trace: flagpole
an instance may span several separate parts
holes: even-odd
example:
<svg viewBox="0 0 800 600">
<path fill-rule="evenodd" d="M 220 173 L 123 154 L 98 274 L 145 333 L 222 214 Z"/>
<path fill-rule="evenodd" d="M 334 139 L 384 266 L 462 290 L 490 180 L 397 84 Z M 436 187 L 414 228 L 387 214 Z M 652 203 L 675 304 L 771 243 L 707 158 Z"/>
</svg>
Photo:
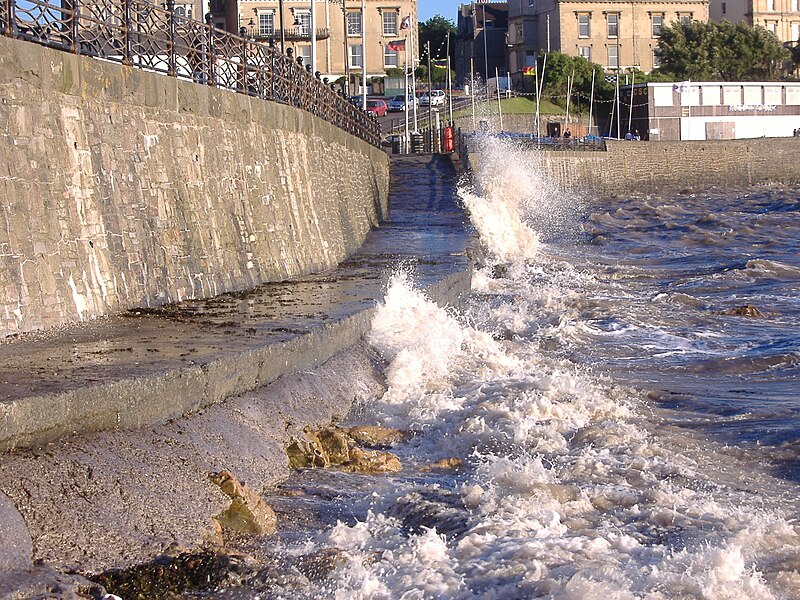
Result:
<svg viewBox="0 0 800 600">
<path fill-rule="evenodd" d="M 568 128 L 569 121 L 570 107 L 570 103 L 572 90 L 574 83 L 575 70 L 573 66 L 571 77 L 569 79 L 568 77 L 567 86 L 566 111 L 565 112 L 565 128 Z"/>
<path fill-rule="evenodd" d="M 475 110 L 475 96 L 476 92 L 475 88 L 474 69 L 474 58 L 470 58 L 471 82 L 471 101 L 472 115 L 473 131 L 477 130 Z"/>
<path fill-rule="evenodd" d="M 311 0 L 310 5 L 310 17 L 311 39 L 311 72 L 316 74 L 317 68 L 316 32 L 316 0 Z"/>
<path fill-rule="evenodd" d="M 503 130 L 503 121 L 501 100 L 501 96 L 499 78 L 499 70 L 496 66 L 495 72 L 496 70 L 496 82 L 497 96 L 499 116 L 499 120 L 500 132 L 504 131 Z"/>
<path fill-rule="evenodd" d="M 361 4 L 362 46 L 362 110 L 366 111 L 367 105 L 367 75 L 366 56 L 367 52 L 366 37 L 366 9 L 365 0 L 362 0 Z"/>
<path fill-rule="evenodd" d="M 411 69 L 412 91 L 413 120 L 414 128 L 414 132 L 418 133 L 418 120 L 416 96 L 415 60 L 414 55 L 414 23 L 410 21 L 409 28 L 411 43 Z"/>
<path fill-rule="evenodd" d="M 591 89 L 590 102 L 589 117 L 587 126 L 587 130 L 588 134 L 591 134 L 592 124 L 592 119 L 593 105 L 594 95 L 595 81 L 596 71 L 593 67 L 592 72 L 592 78 Z M 598 129 L 598 134 L 600 133 Z"/>
<path fill-rule="evenodd" d="M 404 103 L 405 111 L 404 109 L 405 131 L 405 153 L 409 155 L 409 145 L 410 141 L 409 136 L 409 113 L 407 100 L 408 98 L 408 44 L 404 44 L 405 59 L 404 70 Z"/>
<path fill-rule="evenodd" d="M 635 75 L 635 71 L 633 71 L 632 76 L 632 81 L 630 91 L 629 117 L 628 124 L 628 130 L 633 132 L 632 123 L 632 116 L 634 95 Z"/>
<path fill-rule="evenodd" d="M 617 69 L 616 82 L 615 91 L 616 95 L 617 129 L 617 139 L 620 139 L 620 106 L 619 83 L 619 69 Z"/>
</svg>

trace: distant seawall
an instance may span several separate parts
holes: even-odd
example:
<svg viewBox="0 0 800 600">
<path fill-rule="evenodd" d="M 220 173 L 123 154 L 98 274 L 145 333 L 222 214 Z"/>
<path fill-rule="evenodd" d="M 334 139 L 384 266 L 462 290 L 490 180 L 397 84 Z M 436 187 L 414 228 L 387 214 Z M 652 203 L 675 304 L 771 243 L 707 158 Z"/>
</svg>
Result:
<svg viewBox="0 0 800 600">
<path fill-rule="evenodd" d="M 606 152 L 562 151 L 538 151 L 538 161 L 545 176 L 551 178 L 561 189 L 583 191 L 603 195 L 619 195 L 630 193 L 676 194 L 686 190 L 699 191 L 715 187 L 738 187 L 772 183 L 795 184 L 800 183 L 800 138 L 761 138 L 736 140 L 669 142 L 639 142 L 608 140 Z M 479 145 L 473 142 L 470 147 L 470 162 L 474 168 L 480 154 Z"/>
<path fill-rule="evenodd" d="M 209 296 L 332 267 L 354 252 L 386 212 L 390 169 L 385 153 L 308 113 L 295 108 L 2 37 L 0 44 L 0 179 L 0 210 L 5 226 L 0 229 L 0 336 L 83 320 L 132 308 Z"/>
</svg>

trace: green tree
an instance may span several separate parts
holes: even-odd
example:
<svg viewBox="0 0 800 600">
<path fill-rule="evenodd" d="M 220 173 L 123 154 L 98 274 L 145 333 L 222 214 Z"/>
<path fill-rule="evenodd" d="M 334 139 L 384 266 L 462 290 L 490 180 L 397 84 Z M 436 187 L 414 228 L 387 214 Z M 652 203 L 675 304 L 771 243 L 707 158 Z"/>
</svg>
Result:
<svg viewBox="0 0 800 600">
<path fill-rule="evenodd" d="M 572 56 L 558 52 L 548 52 L 545 64 L 545 53 L 539 57 L 538 66 L 539 73 L 543 73 L 542 95 L 557 105 L 565 106 L 568 86 L 568 79 L 573 78 L 571 101 L 571 106 L 577 111 L 581 107 L 588 108 L 592 92 L 592 75 L 594 71 L 594 94 L 595 100 L 609 100 L 613 95 L 615 87 L 604 80 L 605 74 L 601 66 L 578 56 Z"/>
<path fill-rule="evenodd" d="M 419 23 L 419 48 L 418 55 L 420 60 L 427 63 L 426 44 L 430 41 L 431 59 L 442 58 L 446 58 L 447 36 L 450 32 L 450 51 L 451 61 L 455 58 L 454 47 L 454 43 L 456 28 L 453 22 L 440 15 L 435 15 L 426 21 Z"/>
<path fill-rule="evenodd" d="M 784 64 L 789 58 L 789 53 L 775 36 L 762 27 L 751 27 L 743 23 L 691 21 L 687 23 L 676 22 L 663 28 L 659 42 L 661 65 L 656 72 L 680 80 L 714 80 L 731 81 L 774 80 L 781 76 Z"/>
</svg>

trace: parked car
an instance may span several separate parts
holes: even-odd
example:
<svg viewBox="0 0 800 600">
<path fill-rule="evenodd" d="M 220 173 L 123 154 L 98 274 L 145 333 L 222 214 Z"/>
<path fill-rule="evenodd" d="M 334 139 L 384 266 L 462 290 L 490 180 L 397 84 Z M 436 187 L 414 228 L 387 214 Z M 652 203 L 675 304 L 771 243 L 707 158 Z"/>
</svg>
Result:
<svg viewBox="0 0 800 600">
<path fill-rule="evenodd" d="M 379 117 L 385 116 L 388 111 L 388 106 L 385 100 L 381 99 L 377 99 L 367 98 L 367 106 L 366 110 L 374 114 Z"/>
<path fill-rule="evenodd" d="M 391 112 L 402 112 L 406 110 L 407 105 L 411 106 L 411 102 L 418 102 L 416 99 L 409 95 L 407 98 L 402 95 L 396 95 L 389 101 L 388 106 L 388 110 Z"/>
<path fill-rule="evenodd" d="M 444 106 L 446 98 L 445 92 L 441 90 L 433 90 L 428 93 L 424 95 L 419 98 L 419 106 Z"/>
</svg>

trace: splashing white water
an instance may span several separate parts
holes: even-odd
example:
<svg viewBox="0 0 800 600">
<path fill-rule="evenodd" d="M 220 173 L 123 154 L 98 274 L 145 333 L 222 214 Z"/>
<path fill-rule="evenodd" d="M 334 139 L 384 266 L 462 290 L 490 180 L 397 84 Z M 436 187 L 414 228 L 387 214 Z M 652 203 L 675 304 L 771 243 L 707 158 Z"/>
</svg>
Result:
<svg viewBox="0 0 800 600">
<path fill-rule="evenodd" d="M 485 270 L 476 274 L 468 313 L 462 319 L 438 307 L 413 288 L 406 276 L 396 276 L 375 316 L 369 340 L 388 361 L 388 392 L 373 409 L 378 421 L 416 433 L 402 453 L 405 464 L 418 465 L 453 457 L 465 461 L 462 473 L 450 477 L 394 479 L 391 490 L 369 499 L 366 519 L 352 526 L 339 523 L 322 540 L 347 552 L 350 565 L 333 573 L 336 598 L 483 598 L 634 599 L 774 600 L 800 598 L 800 536 L 794 514 L 751 491 L 761 486 L 754 477 L 742 482 L 739 463 L 725 449 L 659 426 L 638 394 L 590 373 L 545 347 L 567 344 L 585 324 L 576 322 L 582 289 L 595 284 L 592 277 L 551 259 L 521 215 L 536 192 L 527 173 L 509 170 L 506 151 L 482 163 L 495 174 L 480 185 L 482 195 L 461 192 L 476 225 L 495 259 L 512 262 L 502 276 Z"/>
</svg>

